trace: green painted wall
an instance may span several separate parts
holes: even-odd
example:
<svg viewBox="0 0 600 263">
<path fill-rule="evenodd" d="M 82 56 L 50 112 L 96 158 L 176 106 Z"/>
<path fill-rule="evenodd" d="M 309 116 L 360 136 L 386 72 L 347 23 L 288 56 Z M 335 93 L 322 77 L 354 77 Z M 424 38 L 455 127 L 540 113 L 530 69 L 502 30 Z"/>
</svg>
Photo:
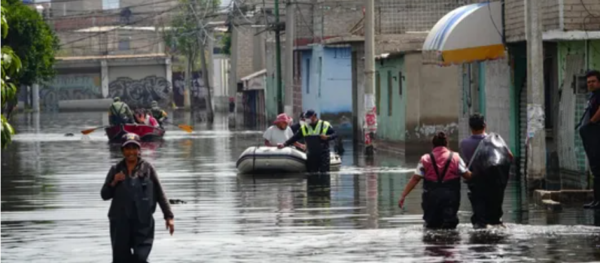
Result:
<svg viewBox="0 0 600 263">
<path fill-rule="evenodd" d="M 377 138 L 394 141 L 404 141 L 406 132 L 405 126 L 406 106 L 406 81 L 400 77 L 400 72 L 405 76 L 404 63 L 404 57 L 394 57 L 376 61 L 376 85 L 375 89 L 377 93 L 376 101 L 378 110 L 378 123 Z M 391 90 L 389 85 L 391 79 Z M 402 91 L 400 93 L 400 87 L 402 87 Z M 388 79 L 388 73 L 391 76 Z"/>
<path fill-rule="evenodd" d="M 558 49 L 558 83 L 562 83 L 564 76 L 567 56 L 574 54 L 579 54 L 584 55 L 587 69 L 593 69 L 600 70 L 600 40 L 590 40 L 586 45 L 586 41 L 567 41 L 559 42 Z M 580 136 L 576 132 L 575 137 L 575 152 L 577 163 L 578 171 L 585 171 L 585 158 L 586 158 Z M 576 96 L 576 107 L 573 118 L 576 120 L 580 119 L 585 109 L 587 102 L 587 98 L 585 94 L 581 94 Z"/>
<path fill-rule="evenodd" d="M 526 80 L 527 63 L 526 48 L 525 43 L 521 43 L 509 46 L 510 61 L 511 65 L 510 98 L 510 137 L 510 147 L 512 152 L 516 155 L 520 155 L 519 112 L 519 108 L 520 92 Z"/>
<path fill-rule="evenodd" d="M 266 108 L 267 120 L 274 120 L 279 113 L 278 114 L 277 107 L 277 94 L 276 77 L 267 75 L 266 77 L 265 104 Z M 282 85 L 283 87 L 284 92 L 285 90 L 284 85 Z"/>
</svg>

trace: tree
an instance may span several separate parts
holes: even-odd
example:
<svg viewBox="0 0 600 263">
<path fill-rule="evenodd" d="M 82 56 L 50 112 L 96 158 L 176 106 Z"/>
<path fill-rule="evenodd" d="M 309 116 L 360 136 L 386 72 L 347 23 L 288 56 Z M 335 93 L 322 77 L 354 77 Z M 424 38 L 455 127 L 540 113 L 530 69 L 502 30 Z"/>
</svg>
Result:
<svg viewBox="0 0 600 263">
<path fill-rule="evenodd" d="M 10 46 L 16 55 L 21 59 L 23 69 L 13 76 L 17 85 L 30 85 L 51 80 L 54 75 L 55 52 L 59 49 L 59 39 L 37 11 L 23 4 L 22 1 L 14 0 L 2 0 L 2 9 L 6 11 L 6 21 L 10 26 L 7 32 L 7 35 L 2 44 Z"/>
<path fill-rule="evenodd" d="M 14 79 L 10 77 L 18 74 L 21 68 L 21 62 L 19 58 L 8 45 L 3 45 L 7 42 L 4 41 L 1 49 L 1 100 L 3 113 L 7 102 L 11 100 L 15 97 L 17 90 Z M 7 118 L 4 114 L 1 114 L 1 147 L 5 148 L 11 141 L 14 131 Z M 1 12 L 1 21 L 2 39 L 6 39 L 9 28 L 5 14 L 6 10 L 3 1 Z"/>
<path fill-rule="evenodd" d="M 224 34 L 221 40 L 221 41 L 223 48 L 223 53 L 229 55 L 231 55 L 231 43 L 232 45 L 231 38 L 231 34 L 232 33 L 228 32 Z"/>
<path fill-rule="evenodd" d="M 212 123 L 213 117 L 209 77 L 207 73 L 206 52 L 205 45 L 208 37 L 207 33 L 209 29 L 206 26 L 209 19 L 215 15 L 220 4 L 220 0 L 180 0 L 179 5 L 179 11 L 173 18 L 169 30 L 162 30 L 166 44 L 171 48 L 173 55 L 183 55 L 187 61 L 185 86 L 188 91 L 191 91 L 191 76 L 198 59 L 200 59 L 203 76 L 208 92 L 207 104 L 208 106 L 208 120 Z M 189 107 L 191 102 L 190 93 L 186 92 L 185 107 Z"/>
</svg>

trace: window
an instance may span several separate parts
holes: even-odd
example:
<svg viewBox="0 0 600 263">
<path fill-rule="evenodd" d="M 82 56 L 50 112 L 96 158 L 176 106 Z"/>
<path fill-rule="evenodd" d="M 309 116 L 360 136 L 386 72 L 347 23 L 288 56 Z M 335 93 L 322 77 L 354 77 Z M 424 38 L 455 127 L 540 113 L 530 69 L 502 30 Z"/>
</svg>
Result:
<svg viewBox="0 0 600 263">
<path fill-rule="evenodd" d="M 121 51 L 130 49 L 130 45 L 131 33 L 125 30 L 118 32 L 118 50 L 122 50 Z"/>
<path fill-rule="evenodd" d="M 403 77 L 402 72 L 399 72 L 398 78 L 399 84 L 399 95 L 402 96 L 403 94 Z"/>
<path fill-rule="evenodd" d="M 377 115 L 380 115 L 380 103 L 381 91 L 380 74 L 378 71 L 376 74 L 375 85 L 376 91 L 375 95 L 376 101 L 376 111 Z"/>
<path fill-rule="evenodd" d="M 311 76 L 310 67 L 311 61 L 312 60 L 308 59 L 306 61 L 306 94 L 309 94 L 310 92 L 310 74 Z"/>
<path fill-rule="evenodd" d="M 393 93 L 393 92 L 392 72 L 389 70 L 388 69 L 387 73 L 388 95 L 388 116 L 392 116 L 392 105 L 393 99 L 392 101 Z"/>
</svg>

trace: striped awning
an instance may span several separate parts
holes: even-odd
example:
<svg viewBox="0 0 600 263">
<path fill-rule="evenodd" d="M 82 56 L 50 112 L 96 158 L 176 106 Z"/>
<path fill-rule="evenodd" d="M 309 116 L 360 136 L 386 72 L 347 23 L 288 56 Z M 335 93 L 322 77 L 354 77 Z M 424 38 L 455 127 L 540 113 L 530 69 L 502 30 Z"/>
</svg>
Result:
<svg viewBox="0 0 600 263">
<path fill-rule="evenodd" d="M 502 9 L 501 2 L 492 2 L 490 3 L 481 3 L 468 5 L 460 7 L 450 12 L 440 19 L 430 31 L 425 41 L 422 49 L 425 63 L 429 64 L 448 65 L 503 58 L 505 55 L 505 48 L 502 41 L 502 34 L 503 30 L 502 19 Z"/>
</svg>

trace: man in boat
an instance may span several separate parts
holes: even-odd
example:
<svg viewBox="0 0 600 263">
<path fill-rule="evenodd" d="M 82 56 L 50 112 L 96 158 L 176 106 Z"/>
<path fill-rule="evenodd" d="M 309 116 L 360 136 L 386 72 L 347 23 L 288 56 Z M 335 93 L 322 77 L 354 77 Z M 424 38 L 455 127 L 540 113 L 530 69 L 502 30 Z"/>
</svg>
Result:
<svg viewBox="0 0 600 263">
<path fill-rule="evenodd" d="M 154 237 L 154 222 L 153 215 L 158 204 L 162 211 L 165 224 L 171 235 L 174 231 L 174 216 L 157 174 L 153 166 L 140 157 L 140 148 L 139 136 L 132 134 L 125 134 L 123 139 L 124 143 L 120 146 L 124 158 L 110 169 L 101 190 L 101 198 L 106 201 L 111 200 L 111 204 L 108 212 L 113 263 L 146 262 L 152 248 Z"/>
<path fill-rule="evenodd" d="M 289 125 L 291 118 L 287 114 L 283 113 L 278 115 L 276 119 L 273 123 L 274 125 L 271 126 L 264 132 L 263 137 L 265 140 L 265 146 L 276 146 L 280 144 L 284 143 L 294 135 Z M 305 147 L 298 143 L 294 144 L 294 145 L 302 149 Z"/>
<path fill-rule="evenodd" d="M 421 179 L 424 179 L 422 200 L 423 218 L 425 222 L 425 227 L 432 229 L 455 229 L 459 221 L 457 215 L 460 203 L 460 193 L 461 185 L 460 178 L 462 177 L 468 180 L 471 175 L 458 153 L 455 153 L 448 149 L 448 142 L 447 135 L 443 132 L 439 132 L 432 138 L 433 149 L 431 153 L 423 155 L 420 160 L 415 173 L 405 188 L 398 203 L 399 207 L 403 207 L 407 195 L 411 192 Z"/>
<path fill-rule="evenodd" d="M 109 109 L 109 121 L 111 126 L 120 125 L 122 124 L 133 123 L 134 120 L 133 115 L 131 110 L 127 104 L 121 101 L 120 97 L 114 97 L 113 102 Z"/>
<path fill-rule="evenodd" d="M 473 177 L 468 184 L 469 191 L 468 196 L 471 202 L 473 214 L 471 220 L 474 228 L 484 228 L 494 226 L 503 226 L 502 219 L 503 212 L 502 207 L 504 196 L 504 192 L 507 186 L 513 155 L 499 135 L 492 133 L 486 135 L 486 125 L 484 116 L 477 114 L 473 114 L 469 120 L 469 124 L 472 135 L 467 138 L 462 140 L 460 144 L 460 150 L 463 158 L 468 161 L 468 167 L 473 172 Z"/>
<path fill-rule="evenodd" d="M 593 182 L 593 186 L 594 198 L 592 202 L 584 205 L 584 208 L 589 209 L 600 209 L 600 71 L 592 70 L 586 74 L 588 91 L 591 93 L 588 101 L 588 105 L 584 114 L 582 117 L 578 126 L 579 132 L 589 163 L 590 169 L 594 179 Z"/>
<path fill-rule="evenodd" d="M 151 111 L 150 109 L 151 114 L 158 122 L 161 127 L 162 127 L 163 122 L 167 119 L 168 116 L 166 112 L 160 108 L 157 101 L 152 101 L 151 104 Z"/>
<path fill-rule="evenodd" d="M 303 138 L 305 139 L 307 152 L 307 161 L 306 163 L 308 172 L 318 172 L 325 173 L 330 171 L 330 147 L 329 142 L 336 139 L 337 135 L 329 122 L 320 120 L 314 110 L 308 110 L 304 115 L 306 124 L 301 126 L 300 130 L 294 134 L 292 138 L 288 139 L 285 143 L 278 145 L 279 148 L 287 147 L 295 143 L 299 140 Z"/>
</svg>

